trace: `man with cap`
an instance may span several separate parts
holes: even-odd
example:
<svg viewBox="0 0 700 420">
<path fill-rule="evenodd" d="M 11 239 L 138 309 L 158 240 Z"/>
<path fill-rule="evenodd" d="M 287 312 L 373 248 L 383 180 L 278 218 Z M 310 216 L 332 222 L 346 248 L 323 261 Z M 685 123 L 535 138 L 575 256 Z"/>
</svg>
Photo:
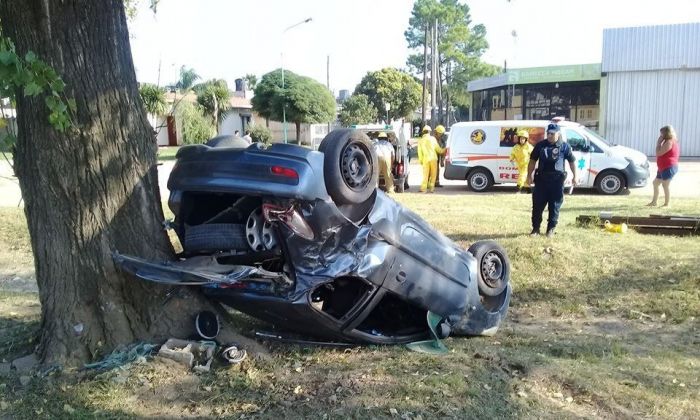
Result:
<svg viewBox="0 0 700 420">
<path fill-rule="evenodd" d="M 561 140 L 559 124 L 550 123 L 547 128 L 546 140 L 538 143 L 531 152 L 528 168 L 527 184 L 532 185 L 534 179 L 534 186 L 532 194 L 533 201 L 532 216 L 532 227 L 531 236 L 536 236 L 540 234 L 540 227 L 545 206 L 548 206 L 549 215 L 546 233 L 547 237 L 552 237 L 557 224 L 559 211 L 563 202 L 564 192 L 564 183 L 566 176 L 565 161 L 568 161 L 573 175 L 572 183 L 576 185 L 578 181 L 574 155 L 569 145 Z M 537 163 L 537 171 L 534 170 Z"/>
<path fill-rule="evenodd" d="M 446 147 L 445 127 L 443 125 L 439 125 L 434 129 L 435 137 L 439 146 L 443 149 L 447 148 Z M 445 156 L 443 154 L 438 156 L 438 164 L 436 176 L 436 181 L 435 186 L 439 188 L 443 186 L 440 183 L 440 167 L 444 167 L 444 160 Z"/>
<path fill-rule="evenodd" d="M 417 148 L 419 161 L 423 168 L 423 181 L 420 188 L 420 192 L 434 192 L 437 171 L 438 155 L 444 154 L 444 149 L 440 147 L 436 139 L 430 134 L 432 130 L 429 126 L 425 125 L 422 130 L 422 136 L 419 138 Z"/>
<path fill-rule="evenodd" d="M 393 176 L 391 172 L 392 164 L 395 158 L 395 153 L 393 145 L 389 142 L 387 133 L 382 131 L 378 133 L 376 142 L 374 144 L 378 159 L 379 169 L 379 177 L 384 179 L 385 183 L 384 185 L 387 193 L 394 193 L 394 187 Z"/>
</svg>

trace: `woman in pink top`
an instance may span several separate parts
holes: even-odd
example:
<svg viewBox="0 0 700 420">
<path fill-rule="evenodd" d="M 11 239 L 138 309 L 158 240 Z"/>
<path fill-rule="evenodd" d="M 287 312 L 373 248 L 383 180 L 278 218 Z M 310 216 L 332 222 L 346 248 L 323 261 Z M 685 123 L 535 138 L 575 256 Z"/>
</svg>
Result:
<svg viewBox="0 0 700 420">
<path fill-rule="evenodd" d="M 680 152 L 679 143 L 674 130 L 672 126 L 668 125 L 660 128 L 660 135 L 656 145 L 657 167 L 657 175 L 653 182 L 654 191 L 652 200 L 647 206 L 656 206 L 659 192 L 659 185 L 662 185 L 664 190 L 664 202 L 663 207 L 669 206 L 670 192 L 669 186 L 672 179 L 678 171 L 678 163 Z"/>
</svg>

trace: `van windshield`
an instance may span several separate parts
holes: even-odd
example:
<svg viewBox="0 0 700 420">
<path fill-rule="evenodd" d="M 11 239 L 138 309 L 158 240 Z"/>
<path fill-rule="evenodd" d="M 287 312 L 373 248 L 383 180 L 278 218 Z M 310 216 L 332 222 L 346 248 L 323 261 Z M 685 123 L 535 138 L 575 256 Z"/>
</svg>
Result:
<svg viewBox="0 0 700 420">
<path fill-rule="evenodd" d="M 596 139 L 606 145 L 610 147 L 615 146 L 615 144 L 608 141 L 594 131 L 586 127 L 583 127 L 587 135 Z"/>
</svg>

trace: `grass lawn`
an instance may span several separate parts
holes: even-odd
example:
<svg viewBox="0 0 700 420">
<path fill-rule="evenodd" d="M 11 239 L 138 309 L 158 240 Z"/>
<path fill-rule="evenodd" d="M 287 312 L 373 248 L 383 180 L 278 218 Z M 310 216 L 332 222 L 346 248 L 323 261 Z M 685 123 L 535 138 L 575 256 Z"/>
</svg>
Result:
<svg viewBox="0 0 700 420">
<path fill-rule="evenodd" d="M 158 147 L 158 161 L 174 161 L 178 150 L 179 150 L 180 146 L 169 146 L 165 147 Z"/>
<path fill-rule="evenodd" d="M 343 350 L 273 344 L 269 360 L 248 360 L 234 367 L 221 367 L 207 374 L 194 375 L 160 360 L 95 376 L 72 374 L 35 378 L 24 388 L 15 376 L 0 374 L 0 417 L 19 418 L 55 417 L 224 416 L 339 418 L 349 417 L 452 418 L 636 418 L 640 417 L 693 418 L 700 410 L 700 238 L 608 233 L 599 228 L 574 226 L 575 216 L 608 210 L 620 215 L 648 215 L 647 197 L 575 195 L 566 198 L 557 235 L 553 239 L 529 237 L 530 196 L 509 194 L 420 195 L 408 193 L 396 198 L 464 247 L 479 239 L 496 239 L 505 247 L 511 257 L 514 292 L 508 319 L 494 338 L 447 338 L 450 353 L 442 358 L 415 353 L 400 347 L 367 346 Z M 38 326 L 38 302 L 34 294 L 0 292 L 0 358 L 9 359 L 26 353 L 33 343 Z M 32 263 L 21 210 L 0 208 L 0 274 L 14 262 Z M 672 211 L 655 209 L 652 213 L 699 214 L 700 199 L 674 199 Z M 255 320 L 239 315 L 240 328 L 247 331 L 260 325 Z M 8 245 L 17 248 L 12 256 L 5 256 Z"/>
</svg>

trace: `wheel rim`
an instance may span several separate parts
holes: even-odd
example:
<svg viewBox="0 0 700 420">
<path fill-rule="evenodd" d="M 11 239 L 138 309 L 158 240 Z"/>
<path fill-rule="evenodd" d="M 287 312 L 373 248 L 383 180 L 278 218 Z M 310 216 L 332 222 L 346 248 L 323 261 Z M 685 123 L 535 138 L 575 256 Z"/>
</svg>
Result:
<svg viewBox="0 0 700 420">
<path fill-rule="evenodd" d="M 358 142 L 352 142 L 347 145 L 341 156 L 340 166 L 343 180 L 346 185 L 353 191 L 361 191 L 365 189 L 371 180 L 372 174 L 371 152 L 362 144 Z"/>
<path fill-rule="evenodd" d="M 270 223 L 264 220 L 261 208 L 258 208 L 250 214 L 246 223 L 246 238 L 249 245 L 254 251 L 272 250 L 277 244 L 277 243 L 272 231 L 272 227 Z"/>
<path fill-rule="evenodd" d="M 492 288 L 498 288 L 503 279 L 505 271 L 505 265 L 502 257 L 497 252 L 488 252 L 482 259 L 481 268 L 482 278 L 487 285 Z"/>
<path fill-rule="evenodd" d="M 470 182 L 472 187 L 473 188 L 477 190 L 481 190 L 485 188 L 488 183 L 488 179 L 486 175 L 480 172 L 479 173 L 472 175 Z"/>
<path fill-rule="evenodd" d="M 615 175 L 607 175 L 602 179 L 601 184 L 601 188 L 605 193 L 609 194 L 613 194 L 617 192 L 621 187 L 621 180 Z"/>
</svg>

